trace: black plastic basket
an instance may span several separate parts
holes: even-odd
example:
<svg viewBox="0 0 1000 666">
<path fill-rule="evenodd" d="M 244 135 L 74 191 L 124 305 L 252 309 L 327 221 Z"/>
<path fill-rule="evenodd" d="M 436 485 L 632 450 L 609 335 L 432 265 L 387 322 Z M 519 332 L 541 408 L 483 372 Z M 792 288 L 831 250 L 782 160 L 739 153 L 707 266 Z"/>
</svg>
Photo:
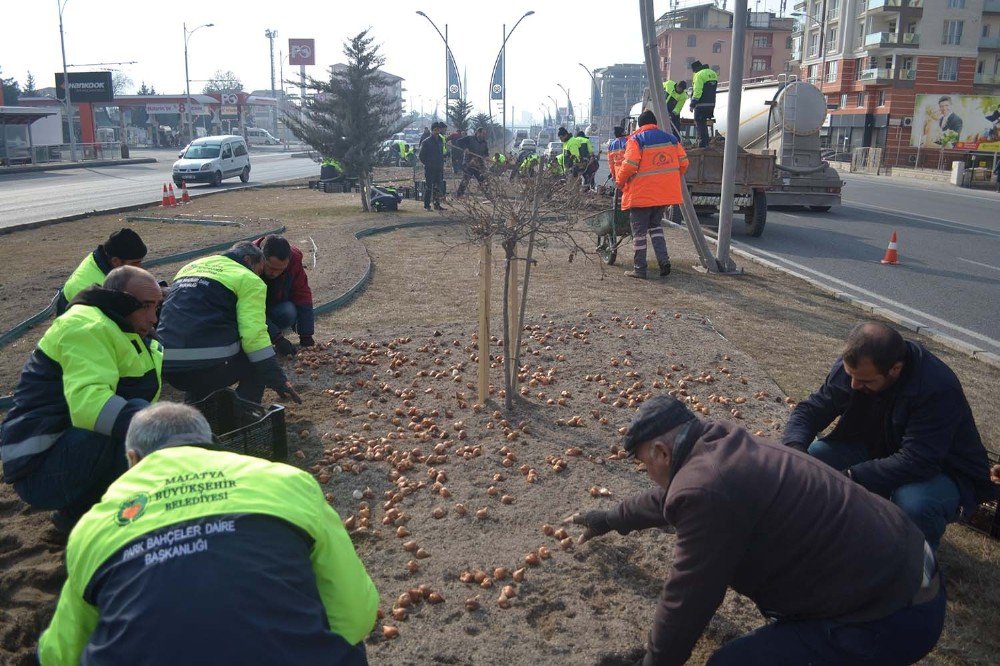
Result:
<svg viewBox="0 0 1000 666">
<path fill-rule="evenodd" d="M 998 511 L 998 505 L 1000 501 L 996 500 L 980 504 L 976 513 L 972 516 L 968 522 L 968 526 L 975 530 L 986 534 L 995 539 L 1000 539 L 1000 511 Z M 988 452 L 988 460 L 991 467 L 996 464 L 1000 464 L 1000 456 Z"/>
<path fill-rule="evenodd" d="M 287 440 L 284 407 L 280 405 L 265 407 L 241 398 L 230 388 L 215 391 L 194 405 L 206 418 L 218 443 L 228 451 L 259 457 L 278 462 L 284 462 L 287 458 Z"/>
</svg>

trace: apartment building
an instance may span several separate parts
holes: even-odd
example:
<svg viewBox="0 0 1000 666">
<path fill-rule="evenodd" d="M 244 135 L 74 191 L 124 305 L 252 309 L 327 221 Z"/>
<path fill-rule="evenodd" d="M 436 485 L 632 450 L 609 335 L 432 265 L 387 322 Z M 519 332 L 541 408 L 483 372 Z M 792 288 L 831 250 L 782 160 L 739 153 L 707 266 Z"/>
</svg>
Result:
<svg viewBox="0 0 1000 666">
<path fill-rule="evenodd" d="M 641 100 L 647 84 L 645 63 L 627 63 L 607 66 L 593 70 L 592 75 L 591 106 L 592 122 L 597 125 L 600 136 L 610 136 L 612 127 L 618 124 L 622 118 L 627 116 L 632 105 Z"/>
<path fill-rule="evenodd" d="M 800 60 L 802 77 L 821 88 L 831 110 L 826 136 L 828 145 L 847 151 L 864 146 L 883 147 L 889 164 L 943 167 L 967 152 L 1000 147 L 1000 113 L 990 119 L 1000 100 L 1000 0 L 798 0 L 794 7 L 799 18 L 793 57 Z"/>
<path fill-rule="evenodd" d="M 729 66 L 731 55 L 733 13 L 719 8 L 712 2 L 675 9 L 664 14 L 656 21 L 656 28 L 661 70 L 665 79 L 691 80 L 690 64 L 696 60 L 708 65 L 718 73 L 721 83 L 730 80 Z M 795 20 L 791 18 L 780 18 L 769 12 L 749 12 L 744 54 L 745 62 L 744 78 L 768 78 L 787 72 L 791 66 L 792 38 Z"/>
</svg>

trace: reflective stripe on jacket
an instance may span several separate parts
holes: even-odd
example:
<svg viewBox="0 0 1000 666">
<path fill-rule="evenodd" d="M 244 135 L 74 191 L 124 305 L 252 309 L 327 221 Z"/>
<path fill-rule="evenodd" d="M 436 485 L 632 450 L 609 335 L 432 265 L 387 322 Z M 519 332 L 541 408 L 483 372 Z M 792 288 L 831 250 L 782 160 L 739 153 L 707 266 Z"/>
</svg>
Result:
<svg viewBox="0 0 1000 666">
<path fill-rule="evenodd" d="M 672 80 L 663 81 L 663 87 L 666 97 L 668 112 L 679 115 L 682 110 L 687 97 L 684 93 L 676 91 L 676 83 Z"/>
<path fill-rule="evenodd" d="M 57 316 L 61 315 L 68 309 L 69 303 L 78 293 L 87 287 L 95 285 L 102 285 L 106 276 L 112 269 L 104 250 L 100 246 L 85 257 L 69 277 L 62 288 L 57 301 L 56 312 Z"/>
<path fill-rule="evenodd" d="M 131 661 L 126 655 L 152 654 L 159 663 L 185 663 L 184 651 L 197 648 L 197 663 L 344 663 L 345 648 L 360 643 L 375 624 L 379 595 L 357 554 L 339 516 L 324 498 L 323 490 L 308 473 L 291 466 L 233 453 L 182 445 L 153 452 L 112 483 L 100 502 L 81 519 L 71 534 L 66 549 L 67 575 L 52 622 L 39 639 L 38 657 L 43 665 Z"/>
<path fill-rule="evenodd" d="M 162 308 L 158 332 L 165 348 L 164 364 L 167 371 L 200 368 L 218 364 L 244 352 L 251 362 L 261 362 L 275 356 L 265 321 L 266 287 L 261 278 L 235 258 L 225 254 L 206 257 L 189 263 L 178 272 Z"/>
<path fill-rule="evenodd" d="M 68 428 L 75 427 L 123 439 L 132 415 L 158 398 L 160 392 L 163 349 L 155 340 L 145 340 L 132 331 L 126 320 L 99 306 L 75 302 L 65 314 L 57 318 L 43 336 L 24 367 L 14 395 L 14 406 L 8 413 L 0 431 L 0 445 L 5 481 L 11 482 L 29 475 L 45 453 Z M 78 302 L 92 293 L 106 291 L 98 287 L 93 287 L 78 294 Z"/>
<path fill-rule="evenodd" d="M 623 193 L 621 210 L 678 204 L 682 202 L 681 178 L 688 166 L 687 156 L 677 137 L 660 129 L 654 123 L 641 127 L 628 138 L 624 158 L 617 170 L 616 181 Z"/>
<path fill-rule="evenodd" d="M 607 158 L 610 172 L 612 179 L 616 179 L 616 172 L 623 159 L 628 137 L 617 137 L 609 141 L 607 148 Z"/>
</svg>

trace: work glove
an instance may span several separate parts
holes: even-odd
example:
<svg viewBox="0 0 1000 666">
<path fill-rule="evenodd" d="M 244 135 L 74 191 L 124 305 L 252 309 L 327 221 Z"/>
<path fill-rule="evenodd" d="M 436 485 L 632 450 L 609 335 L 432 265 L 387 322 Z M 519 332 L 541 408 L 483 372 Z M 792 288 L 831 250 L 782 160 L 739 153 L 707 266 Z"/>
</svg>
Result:
<svg viewBox="0 0 1000 666">
<path fill-rule="evenodd" d="M 315 343 L 313 336 L 309 335 L 299 335 L 299 343 L 300 347 L 314 347 Z"/>
<path fill-rule="evenodd" d="M 291 400 L 298 404 L 302 403 L 301 398 L 290 382 L 286 382 L 280 387 L 272 387 L 278 395 L 280 400 Z"/>
<path fill-rule="evenodd" d="M 293 343 L 283 336 L 280 336 L 274 340 L 273 345 L 275 350 L 278 354 L 283 356 L 294 357 L 297 352 L 296 348 Z"/>
<path fill-rule="evenodd" d="M 563 520 L 563 524 L 567 525 L 571 524 L 584 526 L 585 530 L 578 540 L 578 544 L 582 544 L 593 538 L 601 536 L 612 530 L 608 520 L 608 511 L 596 510 L 585 513 L 576 513 Z"/>
</svg>

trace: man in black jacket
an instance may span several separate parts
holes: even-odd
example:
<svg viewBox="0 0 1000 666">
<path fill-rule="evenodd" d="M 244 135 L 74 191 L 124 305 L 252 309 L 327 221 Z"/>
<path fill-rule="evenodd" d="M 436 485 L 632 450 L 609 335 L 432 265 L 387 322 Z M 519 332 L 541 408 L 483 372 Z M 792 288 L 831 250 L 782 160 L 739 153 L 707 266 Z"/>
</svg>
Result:
<svg viewBox="0 0 1000 666">
<path fill-rule="evenodd" d="M 486 127 L 480 127 L 470 136 L 462 137 L 453 149 L 462 151 L 464 157 L 463 168 L 463 176 L 456 193 L 456 197 L 461 197 L 465 191 L 471 178 L 475 178 L 481 187 L 485 180 L 489 150 L 486 138 Z"/>
<path fill-rule="evenodd" d="M 445 151 L 443 134 L 446 124 L 442 122 L 433 122 L 431 128 L 431 134 L 421 142 L 418 154 L 419 161 L 424 165 L 425 175 L 424 210 L 430 210 L 433 196 L 434 209 L 442 210 L 441 200 L 444 195 L 444 159 Z"/>
<path fill-rule="evenodd" d="M 798 405 L 788 419 L 783 438 L 785 444 L 797 448 L 829 464 L 869 490 L 892 500 L 920 527 L 930 545 L 936 549 L 947 523 L 974 513 L 978 502 L 990 498 L 996 492 L 989 480 L 988 458 L 959 381 L 950 368 L 919 344 L 904 341 L 897 331 L 881 323 L 870 322 L 857 325 L 848 337 L 843 355 L 834 365 L 820 389 Z M 814 442 L 815 437 L 839 417 L 838 424 L 830 434 Z"/>
<path fill-rule="evenodd" d="M 880 666 L 915 663 L 933 648 L 942 630 L 945 613 L 945 592 L 933 553 L 918 529 L 898 507 L 867 491 L 815 459 L 777 443 L 754 437 L 735 423 L 699 421 L 683 402 L 662 393 L 641 405 L 624 439 L 624 449 L 642 462 L 655 488 L 622 501 L 617 508 L 573 515 L 566 521 L 587 526 L 580 543 L 613 530 L 623 535 L 641 529 L 673 527 L 676 532 L 669 577 L 663 587 L 650 634 L 643 666 L 681 666 L 689 657 L 692 649 L 730 588 L 750 598 L 772 623 L 727 643 L 709 659 L 708 666 L 800 666 L 806 664 Z"/>
</svg>

